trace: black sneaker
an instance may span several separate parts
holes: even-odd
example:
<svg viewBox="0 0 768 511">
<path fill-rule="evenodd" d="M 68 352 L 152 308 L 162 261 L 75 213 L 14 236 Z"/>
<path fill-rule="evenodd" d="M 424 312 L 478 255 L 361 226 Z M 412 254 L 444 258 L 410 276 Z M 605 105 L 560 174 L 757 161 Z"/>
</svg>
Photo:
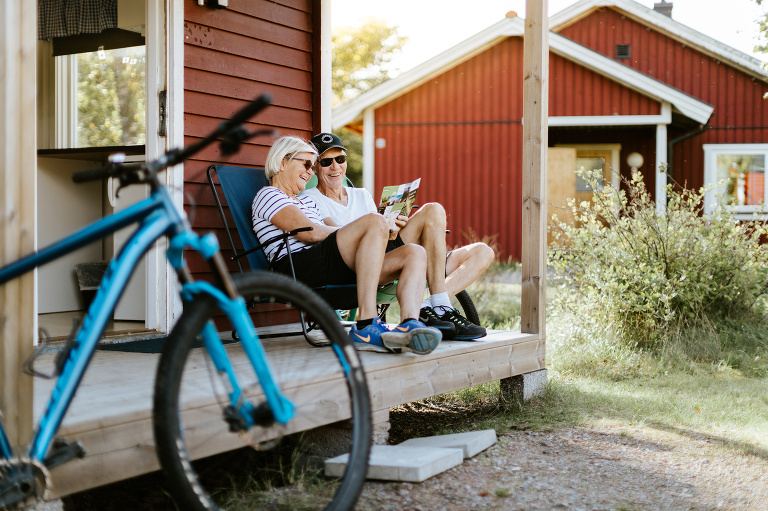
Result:
<svg viewBox="0 0 768 511">
<path fill-rule="evenodd" d="M 455 339 L 456 329 L 453 322 L 441 319 L 433 308 L 429 307 L 425 307 L 420 310 L 419 320 L 424 323 L 428 327 L 437 328 L 442 334 L 442 340 L 451 340 Z"/>
<path fill-rule="evenodd" d="M 438 316 L 441 321 L 454 323 L 455 331 L 455 335 L 454 340 L 473 340 L 485 336 L 487 333 L 485 328 L 471 322 L 464 317 L 455 309 L 450 309 L 442 315 Z"/>
</svg>

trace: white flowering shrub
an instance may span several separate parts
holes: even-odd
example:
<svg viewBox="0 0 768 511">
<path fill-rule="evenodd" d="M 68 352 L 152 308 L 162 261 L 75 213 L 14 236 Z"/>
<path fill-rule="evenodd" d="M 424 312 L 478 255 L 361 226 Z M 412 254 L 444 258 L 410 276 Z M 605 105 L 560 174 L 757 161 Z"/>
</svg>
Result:
<svg viewBox="0 0 768 511">
<path fill-rule="evenodd" d="M 722 209 L 704 215 L 704 190 L 677 190 L 671 184 L 667 188 L 668 202 L 665 215 L 658 213 L 641 177 L 625 182 L 625 190 L 618 190 L 608 185 L 598 186 L 600 175 L 591 171 L 580 172 L 594 190 L 593 202 L 569 203 L 576 225 L 558 222 L 553 230 L 554 242 L 549 252 L 549 263 L 556 272 L 561 288 L 553 302 L 554 309 L 571 314 L 576 318 L 585 315 L 603 325 L 611 325 L 621 339 L 642 347 L 663 342 L 682 327 L 695 326 L 701 322 L 711 324 L 727 318 L 760 321 L 767 281 L 768 247 L 760 243 L 768 231 L 763 222 L 739 222 L 730 211 Z"/>
</svg>

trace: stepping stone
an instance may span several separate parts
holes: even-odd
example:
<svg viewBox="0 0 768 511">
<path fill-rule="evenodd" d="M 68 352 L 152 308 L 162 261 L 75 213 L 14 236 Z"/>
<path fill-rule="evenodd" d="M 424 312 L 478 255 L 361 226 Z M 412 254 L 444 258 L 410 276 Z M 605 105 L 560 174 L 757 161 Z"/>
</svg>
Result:
<svg viewBox="0 0 768 511">
<path fill-rule="evenodd" d="M 403 442 L 398 446 L 456 448 L 462 449 L 464 459 L 469 458 L 488 448 L 496 443 L 497 439 L 495 430 L 490 429 L 480 431 L 427 437 L 410 439 Z"/>
<path fill-rule="evenodd" d="M 459 465 L 463 462 L 462 449 L 456 449 L 432 447 L 411 447 L 380 445 L 373 445 L 369 459 L 367 479 L 414 482 L 421 482 L 433 476 Z M 325 475 L 332 477 L 341 477 L 346 467 L 348 459 L 348 453 L 325 461 Z"/>
</svg>

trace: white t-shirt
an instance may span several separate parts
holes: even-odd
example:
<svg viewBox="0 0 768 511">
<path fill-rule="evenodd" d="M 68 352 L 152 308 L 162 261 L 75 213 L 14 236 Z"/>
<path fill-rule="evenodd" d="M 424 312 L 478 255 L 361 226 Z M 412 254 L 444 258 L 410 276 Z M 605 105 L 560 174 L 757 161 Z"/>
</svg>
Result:
<svg viewBox="0 0 768 511">
<path fill-rule="evenodd" d="M 283 233 L 283 231 L 276 227 L 271 221 L 275 214 L 287 206 L 297 206 L 313 223 L 324 225 L 316 204 L 311 197 L 302 197 L 292 198 L 276 187 L 266 186 L 257 193 L 252 204 L 252 215 L 253 229 L 260 243 L 262 243 Z M 279 241 L 263 247 L 268 260 L 273 262 L 276 252 L 280 251 L 276 259 L 283 257 L 288 253 Z M 313 246 L 304 243 L 293 236 L 288 238 L 290 252 L 292 253 L 307 249 Z"/>
<path fill-rule="evenodd" d="M 321 218 L 332 218 L 337 225 L 343 226 L 369 213 L 376 212 L 377 208 L 370 193 L 366 189 L 362 188 L 344 187 L 348 196 L 348 204 L 345 206 L 325 196 L 316 188 L 312 188 L 301 192 L 300 197 L 308 197 L 312 199 L 317 206 Z"/>
</svg>

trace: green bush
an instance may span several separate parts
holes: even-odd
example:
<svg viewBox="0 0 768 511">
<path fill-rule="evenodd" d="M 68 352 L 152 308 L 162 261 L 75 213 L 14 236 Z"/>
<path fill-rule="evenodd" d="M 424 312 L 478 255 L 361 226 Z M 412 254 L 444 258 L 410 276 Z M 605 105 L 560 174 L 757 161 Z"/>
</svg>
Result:
<svg viewBox="0 0 768 511">
<path fill-rule="evenodd" d="M 589 316 L 591 322 L 611 328 L 620 339 L 632 346 L 657 347 L 684 329 L 720 323 L 725 319 L 760 322 L 762 316 L 766 285 L 767 248 L 759 242 L 768 230 L 762 222 L 740 222 L 727 210 L 719 209 L 712 213 L 704 214 L 705 189 L 677 191 L 671 184 L 667 188 L 668 203 L 665 215 L 658 212 L 641 178 L 625 181 L 625 190 L 617 190 L 609 185 L 598 186 L 600 177 L 596 172 L 580 172 L 595 191 L 593 202 L 569 203 L 576 226 L 557 221 L 549 261 L 562 288 L 553 302 L 554 310 L 580 317 Z"/>
</svg>

